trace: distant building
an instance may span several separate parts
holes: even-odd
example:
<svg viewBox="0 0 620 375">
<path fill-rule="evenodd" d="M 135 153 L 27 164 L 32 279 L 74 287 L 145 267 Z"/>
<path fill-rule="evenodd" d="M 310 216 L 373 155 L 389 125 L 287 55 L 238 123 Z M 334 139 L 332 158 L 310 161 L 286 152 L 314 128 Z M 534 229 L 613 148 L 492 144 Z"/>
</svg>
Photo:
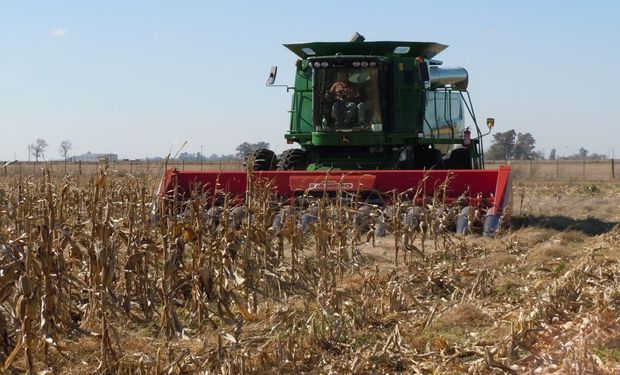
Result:
<svg viewBox="0 0 620 375">
<path fill-rule="evenodd" d="M 94 153 L 88 152 L 81 155 L 76 155 L 72 157 L 74 161 L 92 162 L 105 161 L 110 161 L 114 162 L 118 161 L 118 155 L 111 153 Z"/>
</svg>

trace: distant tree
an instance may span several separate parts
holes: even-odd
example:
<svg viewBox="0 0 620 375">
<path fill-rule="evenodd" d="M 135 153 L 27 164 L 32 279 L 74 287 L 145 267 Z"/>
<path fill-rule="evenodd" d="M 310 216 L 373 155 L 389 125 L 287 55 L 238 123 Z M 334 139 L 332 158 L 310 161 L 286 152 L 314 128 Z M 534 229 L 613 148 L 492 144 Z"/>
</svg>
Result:
<svg viewBox="0 0 620 375">
<path fill-rule="evenodd" d="M 198 160 L 199 153 L 195 154 L 186 152 L 181 152 L 178 156 L 177 158 L 180 160 L 187 161 L 193 161 Z"/>
<path fill-rule="evenodd" d="M 237 146 L 235 150 L 237 151 L 237 157 L 244 159 L 248 157 L 251 153 L 259 149 L 268 149 L 270 146 L 270 144 L 266 142 L 261 142 L 253 143 L 243 142 L 243 143 Z"/>
<path fill-rule="evenodd" d="M 256 149 L 269 149 L 270 145 L 268 142 L 264 142 L 260 141 L 262 142 L 257 142 L 255 145 Z"/>
<path fill-rule="evenodd" d="M 247 142 L 243 142 L 243 143 L 237 146 L 235 150 L 237 151 L 237 155 L 241 158 L 244 158 L 248 156 L 252 151 L 252 146 L 251 144 Z"/>
<path fill-rule="evenodd" d="M 530 160 L 536 158 L 535 151 L 534 153 L 535 145 L 535 140 L 533 136 L 529 133 L 518 133 L 516 139 L 514 149 L 514 159 L 523 160 Z"/>
<path fill-rule="evenodd" d="M 221 155 L 220 160 L 225 161 L 230 161 L 238 159 L 239 158 L 235 155 L 233 154 L 223 155 L 225 154 Z"/>
<path fill-rule="evenodd" d="M 606 154 L 602 154 L 592 153 L 594 154 L 590 155 L 591 159 L 595 154 L 598 160 L 607 160 L 609 157 L 610 156 Z"/>
<path fill-rule="evenodd" d="M 231 155 L 219 155 L 214 153 L 208 156 L 203 154 L 203 160 L 206 161 L 212 161 L 210 162 L 216 161 L 223 160 L 221 161 L 228 160 L 232 160 L 236 159 L 235 155 L 229 154 Z M 183 152 L 178 155 L 178 160 L 193 162 L 200 161 L 200 156 L 201 156 L 200 152 L 194 153 Z"/>
<path fill-rule="evenodd" d="M 70 140 L 63 140 L 60 145 L 59 148 L 59 154 L 63 157 L 64 161 L 64 169 L 66 175 L 66 168 L 67 156 L 68 152 L 72 149 L 72 144 Z"/>
<path fill-rule="evenodd" d="M 591 153 L 592 154 L 588 154 L 587 159 L 592 160 L 605 160 L 609 157 L 605 154 Z"/>
<path fill-rule="evenodd" d="M 150 162 L 152 161 L 155 162 L 163 162 L 165 160 L 164 158 L 160 156 L 155 156 L 157 157 L 146 157 L 142 159 L 142 160 Z"/>
<path fill-rule="evenodd" d="M 549 160 L 555 160 L 556 158 L 556 149 L 554 148 L 552 148 L 549 155 Z"/>
<path fill-rule="evenodd" d="M 581 147 L 577 153 L 564 157 L 563 158 L 563 159 L 574 160 L 605 160 L 609 157 L 605 154 L 591 153 L 586 149 L 582 147 Z"/>
<path fill-rule="evenodd" d="M 489 148 L 487 152 L 487 158 L 497 160 L 501 159 L 506 160 L 512 159 L 515 149 L 515 144 L 516 132 L 512 129 L 505 132 L 498 132 L 493 135 L 494 142 Z"/>
<path fill-rule="evenodd" d="M 29 149 L 31 154 L 35 157 L 35 160 L 38 164 L 39 157 L 44 157 L 44 154 L 46 149 L 48 145 L 46 141 L 43 139 L 38 138 L 34 143 L 33 143 L 29 145 Z"/>
</svg>

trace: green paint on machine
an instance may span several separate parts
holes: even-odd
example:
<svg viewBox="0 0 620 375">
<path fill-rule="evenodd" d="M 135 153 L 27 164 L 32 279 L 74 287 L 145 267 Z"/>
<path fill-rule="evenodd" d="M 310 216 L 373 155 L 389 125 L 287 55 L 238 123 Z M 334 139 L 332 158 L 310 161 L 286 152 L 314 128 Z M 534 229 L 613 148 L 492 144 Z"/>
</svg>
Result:
<svg viewBox="0 0 620 375">
<path fill-rule="evenodd" d="M 468 75 L 464 68 L 444 68 L 434 57 L 448 46 L 438 43 L 389 41 L 367 42 L 363 41 L 294 43 L 284 45 L 298 56 L 294 85 L 288 88 L 292 95 L 290 128 L 285 137 L 289 143 L 298 143 L 300 148 L 296 153 L 295 169 L 299 169 L 302 162 L 310 169 L 334 168 L 339 169 L 483 169 L 482 146 L 482 133 L 476 123 L 467 89 Z M 465 113 L 470 113 L 473 122 L 472 130 L 465 128 Z M 294 168 L 292 164 L 279 163 L 278 169 Z M 273 69 L 268 85 L 273 85 L 277 69 Z"/>
</svg>

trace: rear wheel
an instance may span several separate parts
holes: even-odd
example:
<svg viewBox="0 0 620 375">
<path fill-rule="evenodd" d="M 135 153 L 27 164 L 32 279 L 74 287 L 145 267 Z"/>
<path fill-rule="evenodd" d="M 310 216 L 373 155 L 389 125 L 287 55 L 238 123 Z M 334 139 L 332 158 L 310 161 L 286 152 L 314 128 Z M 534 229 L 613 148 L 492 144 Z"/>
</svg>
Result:
<svg viewBox="0 0 620 375">
<path fill-rule="evenodd" d="M 472 160 L 470 154 L 470 150 L 467 148 L 458 148 L 451 151 L 450 156 L 446 161 L 446 167 L 450 169 L 472 169 Z"/>
<path fill-rule="evenodd" d="M 277 159 L 274 152 L 268 149 L 258 149 L 251 154 L 245 162 L 253 161 L 253 171 L 265 171 L 274 170 L 277 163 Z"/>
<path fill-rule="evenodd" d="M 442 155 L 440 150 L 433 148 L 420 147 L 414 151 L 414 169 L 443 169 L 444 167 Z"/>
<path fill-rule="evenodd" d="M 277 170 L 306 170 L 307 166 L 307 156 L 304 150 L 300 149 L 290 149 L 284 151 L 281 156 L 277 164 Z"/>
</svg>

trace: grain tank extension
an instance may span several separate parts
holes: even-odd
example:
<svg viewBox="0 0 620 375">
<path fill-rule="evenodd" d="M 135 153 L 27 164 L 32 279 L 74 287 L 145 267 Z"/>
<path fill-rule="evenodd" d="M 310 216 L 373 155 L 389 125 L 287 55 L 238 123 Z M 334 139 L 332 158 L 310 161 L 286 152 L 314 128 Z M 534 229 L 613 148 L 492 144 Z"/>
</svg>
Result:
<svg viewBox="0 0 620 375">
<path fill-rule="evenodd" d="M 367 42 L 357 32 L 350 42 L 314 42 L 285 44 L 297 57 L 293 86 L 275 84 L 277 68 L 272 69 L 266 86 L 285 87 L 292 95 L 290 127 L 285 136 L 288 144 L 297 145 L 278 156 L 271 150 L 261 149 L 254 152 L 249 161 L 252 171 L 209 172 L 168 170 L 162 180 L 159 197 L 170 197 L 173 190 L 180 197 L 187 197 L 192 189 L 199 189 L 204 194 L 226 194 L 240 198 L 245 194 L 248 176 L 272 182 L 274 198 L 294 202 L 297 196 L 332 194 L 336 192 L 350 192 L 364 199 L 385 202 L 396 195 L 407 196 L 416 204 L 422 204 L 427 199 L 420 195 L 437 197 L 437 190 L 441 185 L 443 201 L 458 202 L 465 208 L 481 208 L 486 212 L 485 227 L 490 232 L 495 230 L 509 203 L 510 191 L 510 168 L 504 165 L 497 170 L 484 170 L 483 137 L 489 133 L 494 124 L 494 118 L 486 121 L 489 131 L 483 134 L 478 126 L 468 90 L 468 72 L 462 67 L 446 68 L 435 57 L 448 46 L 430 42 L 379 41 Z"/>
</svg>

